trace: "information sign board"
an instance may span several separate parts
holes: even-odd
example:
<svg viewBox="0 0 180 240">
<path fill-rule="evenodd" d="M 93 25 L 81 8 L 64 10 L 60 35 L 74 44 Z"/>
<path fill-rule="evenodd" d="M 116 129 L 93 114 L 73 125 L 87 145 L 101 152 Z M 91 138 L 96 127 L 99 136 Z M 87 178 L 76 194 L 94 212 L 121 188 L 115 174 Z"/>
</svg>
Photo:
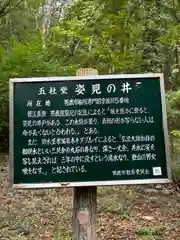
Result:
<svg viewBox="0 0 180 240">
<path fill-rule="evenodd" d="M 132 184 L 157 183 L 166 183 L 171 182 L 171 173 L 169 152 L 163 74 L 133 74 L 131 75 L 106 75 L 75 77 L 53 77 L 10 79 L 10 154 L 11 158 L 10 165 L 11 180 L 13 187 L 20 188 L 69 187 Z"/>
</svg>

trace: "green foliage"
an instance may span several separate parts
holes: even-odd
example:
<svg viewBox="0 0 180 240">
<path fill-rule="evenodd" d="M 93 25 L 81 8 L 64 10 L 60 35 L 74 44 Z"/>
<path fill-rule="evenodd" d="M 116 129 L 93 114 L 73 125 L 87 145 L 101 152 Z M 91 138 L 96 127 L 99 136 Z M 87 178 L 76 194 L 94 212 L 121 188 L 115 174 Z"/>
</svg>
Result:
<svg viewBox="0 0 180 240">
<path fill-rule="evenodd" d="M 140 236 L 145 236 L 149 237 L 146 239 L 150 239 L 154 240 L 159 239 L 163 239 L 160 237 L 162 237 L 164 232 L 164 228 L 160 227 L 154 228 L 143 227 L 139 227 L 136 231 L 136 234 Z"/>
<path fill-rule="evenodd" d="M 0 121 L 0 141 L 7 144 L 8 129 L 8 84 L 9 78 L 16 77 L 46 76 L 65 75 L 74 75 L 77 68 L 84 67 L 92 67 L 98 69 L 100 74 L 163 72 L 165 80 L 165 86 L 167 90 L 167 102 L 169 126 L 171 135 L 176 138 L 179 136 L 180 96 L 180 65 L 179 61 L 180 43 L 180 2 L 173 0 L 163 0 L 159 1 L 149 0 L 142 1 L 138 0 L 123 0 L 120 5 L 118 0 L 77 0 L 66 6 L 61 13 L 52 8 L 54 1 L 35 0 L 25 1 L 19 1 L 19 5 L 17 1 L 11 1 L 10 11 L 0 17 L 0 108 L 2 115 Z M 0 10 L 2 6 L 5 0 L 0 5 Z"/>
<path fill-rule="evenodd" d="M 173 174 L 173 178 L 175 181 L 179 181 L 180 175 L 180 163 L 179 165 L 180 159 L 180 153 L 179 149 L 180 141 L 180 123 L 179 125 L 180 119 L 180 90 L 176 90 L 178 91 L 168 91 L 166 95 L 167 102 L 166 107 L 167 105 L 167 110 L 169 126 L 169 130 L 171 145 L 172 166 Z"/>
<path fill-rule="evenodd" d="M 0 49 L 0 110 L 1 114 L 0 123 L 0 151 L 7 150 L 8 142 L 9 128 L 8 121 L 8 97 L 9 79 L 16 77 L 31 77 L 52 76 L 67 75 L 67 71 L 70 74 L 76 70 L 71 65 L 71 68 L 66 67 L 62 67 L 58 61 L 50 59 L 47 50 L 42 48 L 41 39 L 42 37 L 38 36 L 31 41 L 17 42 L 13 37 L 9 42 L 10 47 L 8 51 L 3 51 L 2 46 Z"/>
<path fill-rule="evenodd" d="M 178 91 L 168 91 L 166 95 L 166 99 L 167 99 L 166 103 L 167 107 L 167 111 L 169 123 L 169 127 L 172 134 L 172 135 L 177 136 L 178 136 L 180 128 L 179 122 L 180 120 L 180 90 L 176 90 Z"/>
</svg>

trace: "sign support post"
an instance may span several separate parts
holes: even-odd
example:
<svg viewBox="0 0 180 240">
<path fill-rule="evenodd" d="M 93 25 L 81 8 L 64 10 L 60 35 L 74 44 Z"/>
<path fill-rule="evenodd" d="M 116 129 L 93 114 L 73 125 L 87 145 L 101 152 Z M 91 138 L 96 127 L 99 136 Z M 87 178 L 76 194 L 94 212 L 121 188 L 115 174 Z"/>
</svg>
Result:
<svg viewBox="0 0 180 240">
<path fill-rule="evenodd" d="M 73 197 L 73 240 L 96 240 L 96 219 L 97 197 L 97 188 L 96 186 L 93 186 L 89 187 L 76 187 L 74 188 Z M 77 76 L 81 76 L 98 75 L 98 71 L 94 69 L 90 68 L 84 68 L 77 70 L 76 75 Z"/>
</svg>

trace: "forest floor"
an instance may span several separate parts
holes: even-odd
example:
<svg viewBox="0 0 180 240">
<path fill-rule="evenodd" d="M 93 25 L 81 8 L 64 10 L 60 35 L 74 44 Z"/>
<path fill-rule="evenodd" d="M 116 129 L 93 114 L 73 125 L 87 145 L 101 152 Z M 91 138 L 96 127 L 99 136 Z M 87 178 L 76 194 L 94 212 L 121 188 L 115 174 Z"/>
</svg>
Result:
<svg viewBox="0 0 180 240">
<path fill-rule="evenodd" d="M 180 239 L 180 194 L 170 186 L 152 185 L 145 186 L 117 187 L 98 187 L 98 194 L 97 228 L 98 240 L 114 240 L 118 239 L 131 240 L 176 240 Z M 7 159 L 1 156 L 0 161 L 0 240 L 7 240 L 67 240 L 71 239 L 72 196 L 72 189 L 29 190 L 14 190 L 9 188 Z"/>
</svg>

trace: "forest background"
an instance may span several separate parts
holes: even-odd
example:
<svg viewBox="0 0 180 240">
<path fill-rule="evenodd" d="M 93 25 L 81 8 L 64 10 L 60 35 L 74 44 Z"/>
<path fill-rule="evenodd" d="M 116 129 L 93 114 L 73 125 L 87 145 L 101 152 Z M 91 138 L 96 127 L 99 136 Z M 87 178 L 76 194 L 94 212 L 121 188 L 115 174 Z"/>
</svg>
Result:
<svg viewBox="0 0 180 240">
<path fill-rule="evenodd" d="M 0 0 L 0 110 L 1 114 L 0 121 L 0 152 L 8 152 L 9 130 L 9 116 L 8 112 L 9 96 L 8 90 L 9 86 L 9 78 L 17 77 L 52 76 L 67 76 L 75 75 L 76 69 L 80 68 L 89 67 L 97 69 L 100 74 L 113 74 L 161 72 L 164 74 L 167 106 L 171 154 L 173 166 L 173 178 L 177 181 L 180 175 L 180 58 L 180 0 L 174 0 L 73 0 Z"/>
</svg>

